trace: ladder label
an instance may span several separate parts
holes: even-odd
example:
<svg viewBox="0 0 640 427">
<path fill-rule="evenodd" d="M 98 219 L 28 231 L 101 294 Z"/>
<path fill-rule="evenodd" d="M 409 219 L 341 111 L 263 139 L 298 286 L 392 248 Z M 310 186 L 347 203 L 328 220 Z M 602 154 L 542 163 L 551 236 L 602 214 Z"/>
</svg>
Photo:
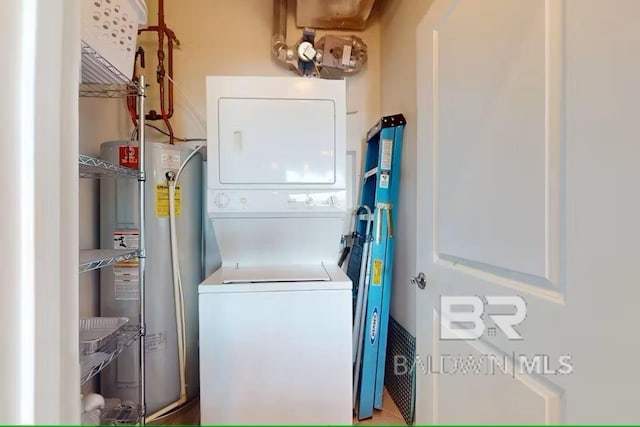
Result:
<svg viewBox="0 0 640 427">
<path fill-rule="evenodd" d="M 390 177 L 389 173 L 382 172 L 380 178 L 380 182 L 379 187 L 383 189 L 385 189 L 389 188 L 389 181 L 390 181 L 389 177 Z"/>
<path fill-rule="evenodd" d="M 374 260 L 373 271 L 373 277 L 372 284 L 380 286 L 381 285 L 382 267 L 382 260 L 380 259 L 376 259 Z"/>
<path fill-rule="evenodd" d="M 393 139 L 383 139 L 382 144 L 382 150 L 380 164 L 380 168 L 383 170 L 390 170 L 391 168 L 392 159 Z"/>
<path fill-rule="evenodd" d="M 377 307 L 375 307 L 372 314 L 370 330 L 370 340 L 371 344 L 373 344 L 375 340 L 377 334 L 378 324 L 378 311 Z"/>
</svg>

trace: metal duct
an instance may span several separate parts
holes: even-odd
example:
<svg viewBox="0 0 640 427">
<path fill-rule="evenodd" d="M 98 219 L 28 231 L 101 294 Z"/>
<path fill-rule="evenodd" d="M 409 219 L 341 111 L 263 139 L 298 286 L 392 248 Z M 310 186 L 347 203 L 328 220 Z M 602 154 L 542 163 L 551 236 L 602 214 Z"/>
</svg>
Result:
<svg viewBox="0 0 640 427">
<path fill-rule="evenodd" d="M 273 5 L 273 20 L 272 43 L 272 53 L 274 57 L 294 70 L 297 70 L 297 61 L 294 49 L 286 44 L 287 34 L 287 0 L 274 0 Z"/>
<path fill-rule="evenodd" d="M 363 40 L 354 35 L 347 36 L 339 35 L 328 35 L 321 38 L 314 45 L 312 40 L 310 49 L 306 50 L 304 44 L 310 45 L 305 41 L 301 47 L 302 40 L 291 46 L 287 45 L 287 0 L 274 0 L 273 9 L 272 53 L 275 58 L 292 70 L 304 75 L 327 78 L 337 78 L 356 73 L 361 70 L 368 60 L 367 47 Z M 364 21 L 368 16 L 374 0 L 369 0 L 364 2 L 354 2 L 365 8 L 356 8 Z M 298 65 L 299 59 L 304 63 L 312 63 L 315 65 L 303 73 Z M 336 28 L 344 27 L 344 20 L 334 22 Z M 311 52 L 311 56 L 306 56 L 307 52 Z M 340 7 L 340 2 L 333 2 Z M 326 14 L 326 8 L 321 10 Z M 298 53 L 299 47 L 302 52 Z M 316 9 L 320 6 L 316 5 Z"/>
<path fill-rule="evenodd" d="M 319 39 L 316 45 L 318 53 L 316 58 L 316 62 L 320 67 L 320 76 L 324 78 L 337 78 L 346 75 L 354 74 L 360 71 L 368 61 L 367 46 L 362 39 L 354 35 L 348 36 L 336 36 L 328 35 Z M 341 55 L 345 46 L 349 46 L 351 50 L 348 61 L 342 61 Z M 339 56 L 333 51 L 336 46 L 336 41 L 339 41 L 337 45 Z M 333 56 L 333 62 L 329 59 Z"/>
<path fill-rule="evenodd" d="M 298 27 L 309 27 L 321 29 L 362 30 L 365 28 L 375 2 L 375 0 L 298 0 L 296 7 L 296 22 Z"/>
</svg>

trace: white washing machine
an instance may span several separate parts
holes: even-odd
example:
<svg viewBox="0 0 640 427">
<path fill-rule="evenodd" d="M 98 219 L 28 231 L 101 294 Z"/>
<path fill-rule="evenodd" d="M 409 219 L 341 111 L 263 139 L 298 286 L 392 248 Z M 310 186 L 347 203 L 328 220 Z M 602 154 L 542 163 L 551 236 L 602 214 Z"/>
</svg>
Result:
<svg viewBox="0 0 640 427">
<path fill-rule="evenodd" d="M 352 419 L 352 340 L 352 284 L 336 263 L 345 213 L 346 107 L 345 82 L 289 77 L 207 77 L 208 166 L 208 213 L 213 225 L 223 265 L 199 286 L 201 423 L 208 424 L 350 424 Z"/>
</svg>

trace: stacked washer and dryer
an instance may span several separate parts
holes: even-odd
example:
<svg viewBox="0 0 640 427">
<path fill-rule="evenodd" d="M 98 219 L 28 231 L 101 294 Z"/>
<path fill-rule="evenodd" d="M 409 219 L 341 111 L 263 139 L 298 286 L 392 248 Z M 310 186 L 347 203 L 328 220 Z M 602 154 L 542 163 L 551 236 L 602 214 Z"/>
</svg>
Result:
<svg viewBox="0 0 640 427">
<path fill-rule="evenodd" d="M 352 358 L 351 349 L 352 311 L 351 282 L 336 264 L 339 243 L 346 211 L 346 98 L 344 81 L 281 77 L 207 77 L 208 186 L 207 211 L 213 226 L 223 265 L 199 285 L 200 375 L 201 423 L 206 424 L 282 423 L 350 424 L 352 419 Z"/>
</svg>

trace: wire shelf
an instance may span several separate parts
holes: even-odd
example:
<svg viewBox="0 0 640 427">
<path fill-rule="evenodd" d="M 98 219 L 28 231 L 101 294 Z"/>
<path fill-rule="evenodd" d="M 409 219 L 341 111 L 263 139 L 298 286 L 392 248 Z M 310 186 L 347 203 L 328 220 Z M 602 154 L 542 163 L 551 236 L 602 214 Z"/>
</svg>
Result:
<svg viewBox="0 0 640 427">
<path fill-rule="evenodd" d="M 122 402 L 118 399 L 106 399 L 105 407 L 100 418 L 101 425 L 129 425 L 138 424 L 142 417 L 142 407 L 139 405 L 129 401 Z"/>
<path fill-rule="evenodd" d="M 99 178 L 107 176 L 115 176 L 131 178 L 138 178 L 138 170 L 132 168 L 120 166 L 97 158 L 81 154 L 79 157 L 79 169 L 81 178 Z"/>
<path fill-rule="evenodd" d="M 80 250 L 80 261 L 79 272 L 81 273 L 105 267 L 121 261 L 123 261 L 138 257 L 138 250 L 99 249 L 91 249 L 89 250 Z"/>
<path fill-rule="evenodd" d="M 141 328 L 137 325 L 123 325 L 117 333 L 117 340 L 114 340 L 112 345 L 106 347 L 95 353 L 80 356 L 81 372 L 81 385 L 84 384 L 100 372 L 141 336 Z"/>
<path fill-rule="evenodd" d="M 123 98 L 129 96 L 135 96 L 137 92 L 136 88 L 132 86 L 128 86 L 120 84 L 104 84 L 82 83 L 80 85 L 79 96 L 82 97 L 105 98 Z"/>
<path fill-rule="evenodd" d="M 136 83 L 122 73 L 94 49 L 84 41 L 81 41 L 81 82 L 79 91 L 80 97 L 97 97 L 108 98 L 125 97 L 130 95 L 137 96 L 138 88 Z"/>
</svg>

